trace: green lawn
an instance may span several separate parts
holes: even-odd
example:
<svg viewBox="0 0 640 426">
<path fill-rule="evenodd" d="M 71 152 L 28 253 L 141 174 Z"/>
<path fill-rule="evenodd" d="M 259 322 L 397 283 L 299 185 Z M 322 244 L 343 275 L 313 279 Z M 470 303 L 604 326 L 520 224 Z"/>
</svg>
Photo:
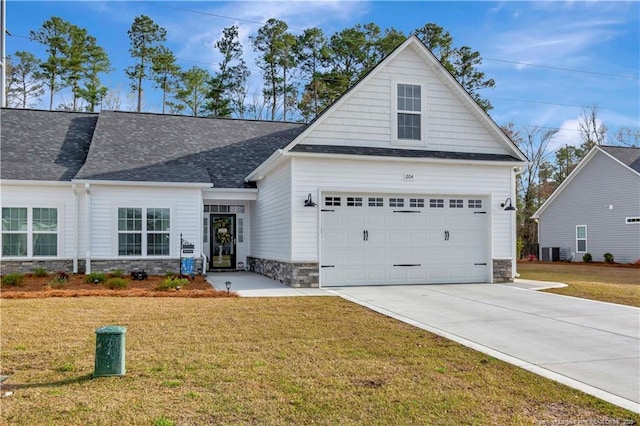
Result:
<svg viewBox="0 0 640 426">
<path fill-rule="evenodd" d="M 552 263 L 542 262 L 518 262 L 518 271 L 520 278 L 565 283 L 570 286 L 564 288 L 544 290 L 553 293 L 640 307 L 640 268 L 622 265 L 587 264 L 580 262 L 573 263 L 559 262 Z"/>
<path fill-rule="evenodd" d="M 297 424 L 538 424 L 561 421 L 606 424 L 631 419 L 638 422 L 639 416 L 582 393 L 421 330 L 383 316 L 336 297 L 217 299 L 111 298 L 89 298 L 0 300 L 2 315 L 2 374 L 11 375 L 2 390 L 15 393 L 1 400 L 0 424 Z M 127 373 L 124 377 L 92 379 L 96 328 L 108 324 L 126 325 Z"/>
</svg>

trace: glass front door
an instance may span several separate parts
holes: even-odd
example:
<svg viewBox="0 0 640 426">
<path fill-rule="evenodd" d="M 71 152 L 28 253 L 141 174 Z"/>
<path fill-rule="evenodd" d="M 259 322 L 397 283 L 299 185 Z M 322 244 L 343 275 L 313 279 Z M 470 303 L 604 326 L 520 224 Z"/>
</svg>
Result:
<svg viewBox="0 0 640 426">
<path fill-rule="evenodd" d="M 210 244 L 211 248 L 210 259 L 210 269 L 227 269 L 231 268 L 235 269 L 236 257 L 236 240 L 235 236 L 236 220 L 235 214 L 221 214 L 219 215 L 211 215 L 211 223 L 210 227 L 211 233 Z"/>
</svg>

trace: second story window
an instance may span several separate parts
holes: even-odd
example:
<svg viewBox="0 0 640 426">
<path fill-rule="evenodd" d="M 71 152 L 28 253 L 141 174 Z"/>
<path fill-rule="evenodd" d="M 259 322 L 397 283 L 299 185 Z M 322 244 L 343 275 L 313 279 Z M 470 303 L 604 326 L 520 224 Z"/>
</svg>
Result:
<svg viewBox="0 0 640 426">
<path fill-rule="evenodd" d="M 421 85 L 401 84 L 397 85 L 397 139 L 402 140 L 408 140 L 421 141 L 421 124 L 422 102 Z"/>
</svg>

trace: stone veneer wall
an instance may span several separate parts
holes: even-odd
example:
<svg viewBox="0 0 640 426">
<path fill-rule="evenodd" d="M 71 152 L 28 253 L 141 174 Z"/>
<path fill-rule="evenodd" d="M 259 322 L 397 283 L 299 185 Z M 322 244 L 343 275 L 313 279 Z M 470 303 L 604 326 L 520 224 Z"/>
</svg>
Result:
<svg viewBox="0 0 640 426">
<path fill-rule="evenodd" d="M 513 282 L 512 273 L 512 260 L 500 259 L 493 259 L 493 283 L 498 283 Z"/>
<path fill-rule="evenodd" d="M 126 274 L 136 270 L 144 270 L 151 275 L 164 275 L 168 270 L 179 274 L 180 264 L 179 259 L 111 259 L 107 260 L 91 260 L 91 272 L 108 272 L 115 269 L 120 269 Z M 0 263 L 0 274 L 17 273 L 32 273 L 36 268 L 43 267 L 49 272 L 60 271 L 73 272 L 73 260 L 53 260 L 13 261 L 8 261 L 2 260 Z M 85 260 L 78 260 L 78 273 L 85 273 Z M 202 268 L 202 259 L 196 258 L 194 261 L 194 267 L 196 272 Z"/>
<path fill-rule="evenodd" d="M 48 272 L 58 271 L 73 272 L 73 260 L 67 259 L 53 259 L 51 260 L 36 260 L 22 261 L 4 260 L 0 261 L 0 274 L 4 275 L 12 273 L 32 273 L 37 268 L 45 268 Z M 82 265 L 82 269 L 84 269 L 84 262 Z M 79 270 L 81 265 L 79 261 Z"/>
<path fill-rule="evenodd" d="M 250 271 L 263 275 L 295 288 L 315 288 L 319 287 L 319 263 L 291 263 L 264 259 L 252 257 L 247 257 L 248 266 Z"/>
</svg>

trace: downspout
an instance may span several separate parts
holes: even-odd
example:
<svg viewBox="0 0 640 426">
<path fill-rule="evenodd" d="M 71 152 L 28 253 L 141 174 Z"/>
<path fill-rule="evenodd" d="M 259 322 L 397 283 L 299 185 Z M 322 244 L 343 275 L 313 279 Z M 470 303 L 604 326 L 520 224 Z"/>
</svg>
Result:
<svg viewBox="0 0 640 426">
<path fill-rule="evenodd" d="M 517 209 L 514 213 L 516 217 L 512 224 L 512 246 L 511 251 L 514 255 L 512 262 L 512 279 L 516 279 L 514 278 L 520 275 L 517 272 L 517 255 L 516 251 L 517 247 Z M 524 166 L 513 167 L 512 190 L 512 198 L 513 202 L 517 207 L 517 196 L 516 177 L 524 172 Z"/>
<path fill-rule="evenodd" d="M 79 220 L 80 215 L 79 212 L 79 203 L 77 189 L 77 184 L 73 184 L 72 189 L 74 197 L 74 237 L 73 260 L 73 273 L 76 274 L 78 273 L 78 266 L 79 244 L 79 229 L 80 225 Z"/>
<path fill-rule="evenodd" d="M 90 183 L 85 183 L 85 245 L 85 274 L 91 274 L 91 218 L 92 217 L 91 210 Z"/>
</svg>

